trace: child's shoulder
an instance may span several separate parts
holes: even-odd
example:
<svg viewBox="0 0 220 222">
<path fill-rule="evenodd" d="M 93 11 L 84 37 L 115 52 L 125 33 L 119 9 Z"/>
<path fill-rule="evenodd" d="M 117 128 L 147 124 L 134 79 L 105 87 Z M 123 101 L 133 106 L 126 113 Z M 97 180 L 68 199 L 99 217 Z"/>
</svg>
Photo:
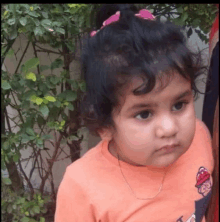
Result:
<svg viewBox="0 0 220 222">
<path fill-rule="evenodd" d="M 67 176 L 67 175 L 71 177 L 76 178 L 83 180 L 86 178 L 88 179 L 88 177 L 92 175 L 95 172 L 97 172 L 99 164 L 101 160 L 100 150 L 101 148 L 102 143 L 100 142 L 94 147 L 89 150 L 80 158 L 69 165 L 68 166 L 66 169 L 65 175 Z"/>
<path fill-rule="evenodd" d="M 196 121 L 196 129 L 198 133 L 201 137 L 205 137 L 205 139 L 207 139 L 210 143 L 212 139 L 211 140 L 211 135 L 208 128 L 205 123 L 201 120 L 197 118 Z"/>
</svg>

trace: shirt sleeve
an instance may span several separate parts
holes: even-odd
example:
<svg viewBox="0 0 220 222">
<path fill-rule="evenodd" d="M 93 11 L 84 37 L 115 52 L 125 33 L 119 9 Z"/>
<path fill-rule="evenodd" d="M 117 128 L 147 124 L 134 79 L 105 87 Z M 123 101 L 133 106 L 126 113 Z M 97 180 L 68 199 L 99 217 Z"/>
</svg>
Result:
<svg viewBox="0 0 220 222">
<path fill-rule="evenodd" d="M 82 187 L 79 183 L 74 180 L 73 173 L 67 168 L 66 172 L 62 181 L 59 187 L 57 195 L 56 207 L 55 218 L 55 222 L 95 222 L 95 216 L 93 212 L 92 205 L 90 202 L 88 195 L 86 195 L 85 191 L 86 189 Z"/>
</svg>

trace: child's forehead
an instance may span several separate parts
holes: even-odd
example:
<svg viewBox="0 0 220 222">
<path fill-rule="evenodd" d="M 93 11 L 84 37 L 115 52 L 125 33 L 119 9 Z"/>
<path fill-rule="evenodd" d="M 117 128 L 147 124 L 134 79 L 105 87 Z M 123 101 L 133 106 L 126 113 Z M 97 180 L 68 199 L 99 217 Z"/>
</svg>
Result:
<svg viewBox="0 0 220 222">
<path fill-rule="evenodd" d="M 127 86 L 125 91 L 124 91 L 126 95 L 133 95 L 133 91 L 138 88 L 138 90 L 142 90 L 145 86 L 146 87 L 146 83 L 147 83 L 145 79 L 141 77 L 133 77 Z M 169 84 L 172 79 L 176 76 L 178 75 L 176 74 L 169 75 L 163 74 L 165 75 L 158 75 L 160 76 L 156 77 L 156 81 L 155 85 L 153 89 L 153 91 L 157 92 L 161 90 Z M 144 82 L 145 84 L 143 84 Z M 143 87 L 140 87 L 141 86 Z"/>
<path fill-rule="evenodd" d="M 148 93 L 144 93 L 140 95 L 134 95 L 134 90 L 138 88 L 138 90 L 142 90 L 146 85 L 145 79 L 144 79 L 140 77 L 133 77 L 127 85 L 127 87 L 121 89 L 121 92 L 119 100 L 119 104 L 118 109 L 116 109 L 120 114 L 121 109 L 125 109 L 133 104 L 140 102 L 147 102 L 145 101 L 159 103 L 161 99 L 167 99 L 179 94 L 185 89 L 185 90 L 189 90 L 191 89 L 191 85 L 190 81 L 186 79 L 178 73 L 173 72 L 168 75 L 162 75 L 157 77 L 156 80 L 154 88 L 149 92 Z"/>
</svg>

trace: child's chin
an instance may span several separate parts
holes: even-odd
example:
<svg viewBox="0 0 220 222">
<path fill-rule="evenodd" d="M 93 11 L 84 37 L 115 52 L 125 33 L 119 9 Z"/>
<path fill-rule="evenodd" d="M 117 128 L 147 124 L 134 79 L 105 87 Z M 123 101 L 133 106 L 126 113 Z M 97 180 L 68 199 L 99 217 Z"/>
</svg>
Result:
<svg viewBox="0 0 220 222">
<path fill-rule="evenodd" d="M 153 166 L 151 167 L 164 168 L 169 167 L 170 166 L 177 161 L 177 159 L 173 159 L 173 160 L 162 161 L 151 165 Z"/>
</svg>

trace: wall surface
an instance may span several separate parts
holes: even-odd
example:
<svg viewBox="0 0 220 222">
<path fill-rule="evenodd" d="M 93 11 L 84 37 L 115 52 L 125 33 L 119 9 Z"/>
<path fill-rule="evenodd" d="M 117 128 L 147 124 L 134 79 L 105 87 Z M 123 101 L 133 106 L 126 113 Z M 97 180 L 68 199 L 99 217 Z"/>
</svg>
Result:
<svg viewBox="0 0 220 222">
<path fill-rule="evenodd" d="M 5 67 L 11 75 L 15 70 L 19 60 L 27 44 L 27 40 L 24 35 L 20 35 L 17 39 L 13 46 L 14 51 L 17 52 L 16 57 L 14 56 L 11 58 L 6 58 L 5 63 Z M 68 158 L 64 161 L 60 160 L 55 163 L 53 169 L 53 174 L 55 185 L 54 183 L 56 189 L 59 185 L 61 181 L 66 168 L 71 162 Z M 195 31 L 191 37 L 190 36 L 189 43 L 189 47 L 196 51 L 198 46 L 200 50 L 204 48 L 204 60 L 207 65 L 208 63 L 208 45 L 201 42 L 198 37 Z M 88 134 L 88 130 L 84 129 L 83 134 L 85 139 L 82 143 L 82 147 L 81 156 L 85 154 L 87 150 L 93 147 L 100 141 L 100 137 L 94 137 Z M 41 52 L 40 51 L 39 56 L 41 65 L 47 65 L 51 63 L 55 59 L 59 56 L 55 54 L 49 54 Z M 70 71 L 72 78 L 79 78 L 80 72 L 80 66 L 78 60 L 74 60 L 71 64 Z M 202 109 L 203 105 L 204 95 L 199 95 L 198 99 L 195 103 L 195 109 L 197 117 L 200 119 L 202 118 Z M 32 46 L 30 45 L 24 58 L 22 64 L 27 60 L 31 58 L 35 57 Z M 205 76 L 201 76 L 203 77 L 198 80 L 199 89 L 203 92 L 205 91 L 205 84 L 206 80 Z M 39 184 L 40 179 L 38 173 L 34 171 L 33 178 L 32 182 L 35 183 L 35 187 L 37 188 Z M 21 152 L 22 154 L 22 158 L 28 158 L 31 154 L 31 149 L 28 149 Z M 32 168 L 33 162 L 30 161 L 28 165 L 26 166 L 25 171 L 28 175 Z M 11 116 L 17 115 L 12 109 L 8 108 L 8 111 Z M 53 74 L 58 74 L 62 69 L 56 69 Z M 44 159 L 48 157 L 47 152 L 43 154 Z M 48 142 L 47 147 L 53 150 L 53 148 Z M 69 153 L 68 148 L 64 146 L 65 152 Z M 61 154 L 58 159 L 62 159 L 65 155 Z M 47 190 L 50 191 L 50 186 L 47 182 Z M 47 49 L 55 50 L 48 46 Z M 25 167 L 26 163 L 24 160 L 23 167 Z M 15 126 L 14 131 L 19 130 Z M 49 72 L 45 72 L 45 75 L 49 74 Z"/>
</svg>

